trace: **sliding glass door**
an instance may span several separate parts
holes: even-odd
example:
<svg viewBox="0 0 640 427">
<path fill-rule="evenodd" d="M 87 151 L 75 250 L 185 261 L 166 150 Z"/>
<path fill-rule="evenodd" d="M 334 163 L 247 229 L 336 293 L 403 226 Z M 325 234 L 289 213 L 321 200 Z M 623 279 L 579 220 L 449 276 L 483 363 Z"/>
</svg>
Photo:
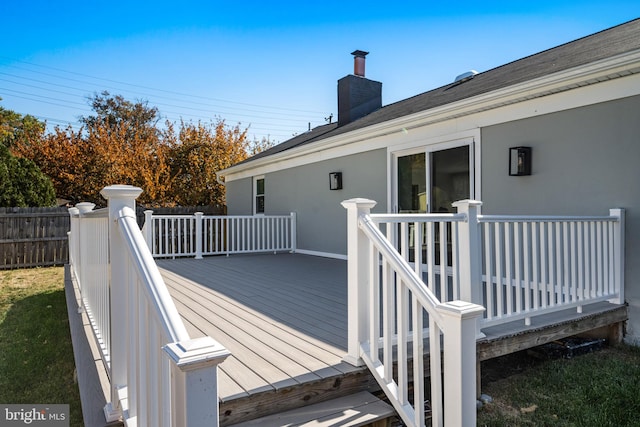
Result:
<svg viewBox="0 0 640 427">
<path fill-rule="evenodd" d="M 429 147 L 395 155 L 395 212 L 402 213 L 453 213 L 457 210 L 451 205 L 458 200 L 469 199 L 473 197 L 473 175 L 472 144 L 465 144 L 456 146 L 447 146 L 436 149 Z M 407 259 L 412 263 L 415 258 L 414 223 L 408 225 Z M 436 227 L 433 236 L 435 242 L 447 242 L 447 264 L 451 266 L 451 247 L 450 243 L 451 231 L 448 225 L 446 229 L 447 236 L 446 240 L 439 239 L 440 229 Z M 422 229 L 420 235 L 424 237 L 421 246 L 421 259 L 426 260 L 426 228 Z M 435 254 L 435 263 L 440 264 L 440 254 L 439 243 L 436 243 Z M 401 231 L 398 227 L 397 234 L 401 237 Z M 397 246 L 402 253 L 401 245 Z"/>
<path fill-rule="evenodd" d="M 470 149 L 470 144 L 439 150 L 423 149 L 417 152 L 396 156 L 396 175 L 395 202 L 396 212 L 403 213 L 431 213 L 456 212 L 451 203 L 460 200 L 472 198 L 472 165 Z"/>
</svg>

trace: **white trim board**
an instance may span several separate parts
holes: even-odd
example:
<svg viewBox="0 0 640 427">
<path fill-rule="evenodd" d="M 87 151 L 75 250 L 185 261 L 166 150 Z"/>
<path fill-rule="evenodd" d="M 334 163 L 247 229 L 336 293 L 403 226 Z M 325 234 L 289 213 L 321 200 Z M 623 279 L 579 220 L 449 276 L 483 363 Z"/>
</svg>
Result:
<svg viewBox="0 0 640 427">
<path fill-rule="evenodd" d="M 324 252 L 316 251 L 301 249 L 296 249 L 295 253 L 306 255 L 328 258 L 343 260 L 347 261 L 347 255 L 339 254 Z"/>
</svg>

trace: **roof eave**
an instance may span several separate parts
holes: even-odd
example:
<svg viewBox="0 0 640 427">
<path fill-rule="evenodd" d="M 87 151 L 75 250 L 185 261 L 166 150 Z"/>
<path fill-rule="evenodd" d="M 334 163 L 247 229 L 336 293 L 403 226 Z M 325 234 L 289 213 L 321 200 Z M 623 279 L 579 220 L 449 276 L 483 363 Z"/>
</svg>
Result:
<svg viewBox="0 0 640 427">
<path fill-rule="evenodd" d="M 325 138 L 311 144 L 300 146 L 265 157 L 233 166 L 219 171 L 219 175 L 227 177 L 270 164 L 284 162 L 290 159 L 310 153 L 325 150 L 340 145 L 350 144 L 396 132 L 400 129 L 410 129 L 426 126 L 446 120 L 460 117 L 544 96 L 593 84 L 610 79 L 640 72 L 640 49 L 611 57 L 496 90 L 451 103 L 362 128 L 346 133 Z"/>
</svg>

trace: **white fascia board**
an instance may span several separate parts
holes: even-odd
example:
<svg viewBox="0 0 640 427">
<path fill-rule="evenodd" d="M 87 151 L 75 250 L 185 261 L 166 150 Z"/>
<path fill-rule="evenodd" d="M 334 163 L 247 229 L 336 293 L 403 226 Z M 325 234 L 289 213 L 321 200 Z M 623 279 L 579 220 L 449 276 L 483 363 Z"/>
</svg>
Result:
<svg viewBox="0 0 640 427">
<path fill-rule="evenodd" d="M 391 134 L 406 133 L 410 130 L 448 121 L 453 123 L 443 127 L 460 131 L 538 115 L 538 108 L 534 111 L 529 108 L 514 109 L 514 114 L 504 114 L 505 110 L 513 109 L 516 103 L 529 104 L 529 101 L 537 100 L 536 105 L 548 113 L 638 94 L 639 90 L 634 78 L 634 84 L 629 85 L 629 79 L 618 78 L 640 72 L 640 50 L 638 50 L 525 82 L 445 105 L 341 134 L 266 157 L 228 168 L 219 172 L 227 182 L 248 177 L 333 158 L 387 147 L 390 141 L 384 137 Z M 579 88 L 583 91 L 592 86 L 607 87 L 607 90 L 586 91 L 584 96 L 570 97 L 572 102 L 558 102 L 570 89 Z M 500 109 L 500 114 L 480 114 L 482 120 L 475 114 Z M 625 88 L 622 90 L 614 90 L 617 85 Z M 466 122 L 466 127 L 459 127 Z"/>
</svg>

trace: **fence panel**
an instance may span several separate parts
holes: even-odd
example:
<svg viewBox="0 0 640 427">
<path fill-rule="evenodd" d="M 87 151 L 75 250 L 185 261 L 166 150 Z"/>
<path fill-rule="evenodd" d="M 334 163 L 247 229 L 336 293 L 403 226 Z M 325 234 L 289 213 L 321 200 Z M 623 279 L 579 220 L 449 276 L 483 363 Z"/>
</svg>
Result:
<svg viewBox="0 0 640 427">
<path fill-rule="evenodd" d="M 68 262 L 68 241 L 67 234 L 70 228 L 70 222 L 67 208 L 41 208 L 0 208 L 0 269 L 10 269 L 31 267 L 63 265 Z"/>
</svg>

